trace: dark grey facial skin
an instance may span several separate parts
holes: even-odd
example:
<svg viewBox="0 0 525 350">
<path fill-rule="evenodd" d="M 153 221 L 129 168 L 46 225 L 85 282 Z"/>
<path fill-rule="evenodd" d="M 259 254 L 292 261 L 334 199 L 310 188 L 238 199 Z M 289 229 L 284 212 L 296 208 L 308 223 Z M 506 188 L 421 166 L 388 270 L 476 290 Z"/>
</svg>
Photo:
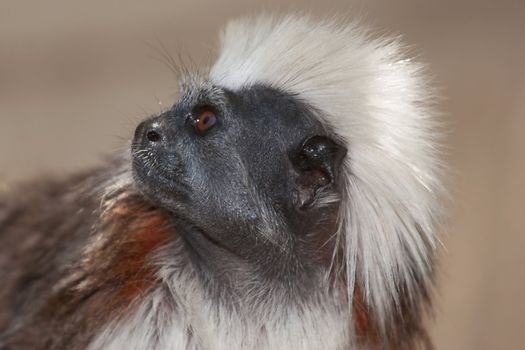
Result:
<svg viewBox="0 0 525 350">
<path fill-rule="evenodd" d="M 173 213 L 173 219 L 179 231 L 194 253 L 195 262 L 211 275 L 231 275 L 232 271 L 248 269 L 265 278 L 290 282 L 295 279 L 304 281 L 322 266 L 326 257 L 321 248 L 335 231 L 337 204 L 321 205 L 321 198 L 331 195 L 338 196 L 337 175 L 346 150 L 335 142 L 311 110 L 293 96 L 262 86 L 256 86 L 239 92 L 223 90 L 210 96 L 203 93 L 197 98 L 184 98 L 170 110 L 141 124 L 136 131 L 132 149 L 134 178 L 140 189 L 151 201 Z M 215 125 L 204 133 L 195 129 L 195 121 L 203 111 L 212 112 L 216 119 Z"/>
</svg>

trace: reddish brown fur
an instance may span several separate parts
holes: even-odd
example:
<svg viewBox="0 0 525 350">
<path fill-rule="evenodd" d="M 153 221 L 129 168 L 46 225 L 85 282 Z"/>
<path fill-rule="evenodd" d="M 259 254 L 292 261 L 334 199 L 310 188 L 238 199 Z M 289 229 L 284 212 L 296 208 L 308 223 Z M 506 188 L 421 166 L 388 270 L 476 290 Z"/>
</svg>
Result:
<svg viewBox="0 0 525 350">
<path fill-rule="evenodd" d="M 129 305 L 135 300 L 146 293 L 156 284 L 156 268 L 148 261 L 160 247 L 174 237 L 173 229 L 170 225 L 168 215 L 163 211 L 155 208 L 132 194 L 125 193 L 121 196 L 116 205 L 109 210 L 103 220 L 110 223 L 110 234 L 117 235 L 114 240 L 119 242 L 106 272 L 107 281 L 121 281 L 120 285 L 112 293 L 110 298 L 115 304 L 124 306 Z M 108 249 L 115 247 L 113 240 Z"/>
<path fill-rule="evenodd" d="M 153 213 L 146 211 L 143 215 L 135 208 L 126 208 L 127 212 L 123 214 L 115 214 L 124 216 L 129 215 L 133 218 L 128 227 L 128 232 L 132 234 L 128 238 L 120 247 L 120 249 L 115 258 L 115 264 L 109 272 L 112 277 L 124 276 L 128 277 L 117 294 L 116 298 L 125 302 L 130 302 L 143 293 L 150 289 L 155 282 L 155 268 L 146 261 L 157 249 L 169 239 L 171 234 L 167 219 L 163 214 L 155 212 Z M 115 221 L 128 220 L 117 217 Z"/>
<path fill-rule="evenodd" d="M 379 336 L 377 332 L 377 328 L 370 316 L 370 314 L 364 302 L 363 294 L 360 287 L 356 286 L 354 289 L 354 294 L 352 302 L 352 308 L 354 324 L 354 328 L 359 342 L 369 345 L 372 344 L 376 347 L 379 343 Z"/>
</svg>

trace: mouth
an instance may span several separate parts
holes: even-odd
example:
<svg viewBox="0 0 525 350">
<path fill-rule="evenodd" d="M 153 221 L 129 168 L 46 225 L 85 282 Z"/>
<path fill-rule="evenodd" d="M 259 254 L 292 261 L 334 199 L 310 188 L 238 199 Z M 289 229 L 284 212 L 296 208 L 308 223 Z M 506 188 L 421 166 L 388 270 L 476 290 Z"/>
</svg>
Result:
<svg viewBox="0 0 525 350">
<path fill-rule="evenodd" d="M 142 192 L 154 199 L 161 200 L 165 197 L 176 197 L 180 199 L 187 197 L 189 190 L 186 185 L 182 184 L 180 171 L 174 171 L 163 166 L 157 156 L 151 150 L 132 150 L 132 172 L 134 181 Z"/>
</svg>

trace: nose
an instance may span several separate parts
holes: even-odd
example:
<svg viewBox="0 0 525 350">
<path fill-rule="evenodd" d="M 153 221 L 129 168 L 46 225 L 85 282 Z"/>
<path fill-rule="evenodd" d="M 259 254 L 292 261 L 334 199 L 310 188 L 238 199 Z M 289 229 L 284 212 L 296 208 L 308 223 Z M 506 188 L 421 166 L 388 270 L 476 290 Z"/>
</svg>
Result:
<svg viewBox="0 0 525 350">
<path fill-rule="evenodd" d="M 144 145 L 155 146 L 160 145 L 164 137 L 161 129 L 162 129 L 160 124 L 157 118 L 151 120 L 147 120 L 141 123 L 137 128 L 135 132 L 135 140 L 139 142 Z"/>
</svg>

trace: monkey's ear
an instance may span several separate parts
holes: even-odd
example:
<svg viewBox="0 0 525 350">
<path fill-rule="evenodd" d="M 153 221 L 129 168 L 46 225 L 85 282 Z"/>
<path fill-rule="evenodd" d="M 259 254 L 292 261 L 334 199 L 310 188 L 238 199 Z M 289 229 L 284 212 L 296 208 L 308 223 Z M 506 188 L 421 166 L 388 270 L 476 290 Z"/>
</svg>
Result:
<svg viewBox="0 0 525 350">
<path fill-rule="evenodd" d="M 315 201 L 318 196 L 321 192 L 330 188 L 336 183 L 342 161 L 347 152 L 346 148 L 328 137 L 324 136 L 313 136 L 304 141 L 296 153 L 292 156 L 292 161 L 298 173 L 296 183 L 297 187 L 296 196 L 296 205 L 301 209 L 308 209 Z"/>
</svg>

